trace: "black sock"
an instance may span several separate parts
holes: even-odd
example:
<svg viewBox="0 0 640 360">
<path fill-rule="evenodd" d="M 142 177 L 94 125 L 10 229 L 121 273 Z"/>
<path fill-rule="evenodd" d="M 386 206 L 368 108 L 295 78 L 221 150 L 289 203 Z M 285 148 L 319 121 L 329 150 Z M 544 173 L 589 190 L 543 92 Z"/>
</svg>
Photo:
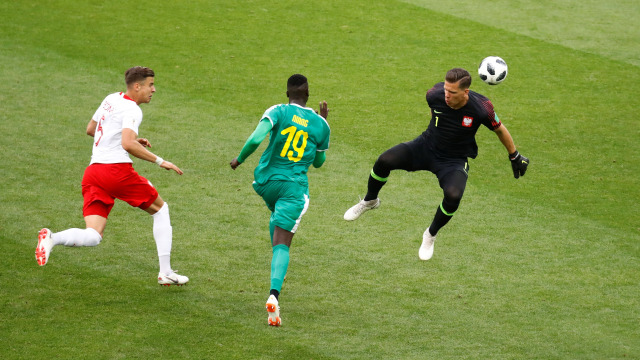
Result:
<svg viewBox="0 0 640 360">
<path fill-rule="evenodd" d="M 374 178 L 370 175 L 368 181 L 368 190 L 364 200 L 367 201 L 373 200 L 378 198 L 379 191 L 380 191 L 382 187 L 386 184 L 386 182 L 380 181 Z"/>
<path fill-rule="evenodd" d="M 447 224 L 452 217 L 452 215 L 448 215 L 443 212 L 440 206 L 438 206 L 436 213 L 432 222 L 430 226 L 429 227 L 429 231 L 432 236 L 435 236 L 440 229 Z"/>
<path fill-rule="evenodd" d="M 274 295 L 276 299 L 277 301 L 279 297 L 279 291 L 275 290 L 276 289 L 271 289 L 270 291 L 270 295 Z"/>
</svg>

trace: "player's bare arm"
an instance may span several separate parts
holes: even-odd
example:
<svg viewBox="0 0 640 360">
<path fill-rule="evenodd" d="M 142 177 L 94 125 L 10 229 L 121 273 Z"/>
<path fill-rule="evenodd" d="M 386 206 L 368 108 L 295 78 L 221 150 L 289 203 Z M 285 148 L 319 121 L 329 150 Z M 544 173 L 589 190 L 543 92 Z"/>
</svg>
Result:
<svg viewBox="0 0 640 360">
<path fill-rule="evenodd" d="M 137 140 L 143 147 L 147 147 L 151 148 L 152 147 L 148 139 L 144 138 L 138 138 Z"/>
<path fill-rule="evenodd" d="M 516 149 L 513 139 L 508 130 L 504 124 L 503 123 L 500 127 L 495 130 L 494 131 L 500 140 L 501 142 L 507 150 L 509 154 L 511 154 L 515 153 Z"/>
<path fill-rule="evenodd" d="M 88 136 L 94 137 L 97 126 L 97 122 L 92 119 L 91 119 L 87 125 L 87 127 L 86 132 Z"/>
<path fill-rule="evenodd" d="M 122 129 L 122 146 L 129 154 L 146 161 L 158 163 L 159 166 L 168 170 L 173 170 L 180 175 L 184 174 L 182 170 L 172 163 L 163 159 L 147 150 L 138 140 L 137 135 L 133 130 L 126 128 Z M 163 161 L 160 164 L 159 161 Z"/>
</svg>

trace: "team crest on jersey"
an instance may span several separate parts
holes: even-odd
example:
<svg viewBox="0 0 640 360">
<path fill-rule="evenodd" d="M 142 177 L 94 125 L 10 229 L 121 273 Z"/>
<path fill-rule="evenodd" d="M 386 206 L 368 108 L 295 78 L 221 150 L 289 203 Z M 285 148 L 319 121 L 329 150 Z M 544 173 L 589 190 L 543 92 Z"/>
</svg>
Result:
<svg viewBox="0 0 640 360">
<path fill-rule="evenodd" d="M 462 125 L 465 127 L 471 127 L 473 123 L 473 118 L 468 116 L 464 116 L 463 118 Z"/>
</svg>

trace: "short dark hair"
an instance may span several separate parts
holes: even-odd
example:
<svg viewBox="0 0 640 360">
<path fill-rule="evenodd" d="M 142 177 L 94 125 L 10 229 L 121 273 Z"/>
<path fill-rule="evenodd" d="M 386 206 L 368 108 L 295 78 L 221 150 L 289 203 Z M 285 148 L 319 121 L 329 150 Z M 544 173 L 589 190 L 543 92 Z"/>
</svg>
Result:
<svg viewBox="0 0 640 360">
<path fill-rule="evenodd" d="M 470 73 L 466 70 L 462 68 L 453 68 L 446 73 L 445 80 L 450 83 L 455 83 L 460 82 L 458 86 L 462 89 L 468 89 L 471 84 L 471 77 Z"/>
<path fill-rule="evenodd" d="M 136 66 L 129 69 L 125 71 L 125 82 L 127 86 L 131 85 L 137 82 L 143 81 L 148 77 L 154 77 L 155 75 L 153 70 L 149 68 L 140 66 Z"/>
<path fill-rule="evenodd" d="M 287 86 L 296 88 L 303 85 L 307 83 L 307 79 L 304 75 L 298 74 L 294 74 L 288 79 Z"/>
</svg>

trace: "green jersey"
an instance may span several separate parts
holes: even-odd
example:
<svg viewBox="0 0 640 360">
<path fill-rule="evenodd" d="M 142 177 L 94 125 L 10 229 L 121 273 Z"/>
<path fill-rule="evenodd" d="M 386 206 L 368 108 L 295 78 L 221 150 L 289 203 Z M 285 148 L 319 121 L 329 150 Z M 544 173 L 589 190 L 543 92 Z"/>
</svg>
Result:
<svg viewBox="0 0 640 360">
<path fill-rule="evenodd" d="M 330 129 L 327 121 L 312 109 L 294 104 L 279 104 L 267 109 L 260 121 L 270 121 L 272 125 L 268 146 L 262 155 L 254 173 L 256 183 L 263 184 L 270 180 L 284 180 L 296 182 L 304 186 L 308 186 L 307 172 L 309 167 L 313 162 L 317 151 L 325 151 L 329 148 Z"/>
</svg>

